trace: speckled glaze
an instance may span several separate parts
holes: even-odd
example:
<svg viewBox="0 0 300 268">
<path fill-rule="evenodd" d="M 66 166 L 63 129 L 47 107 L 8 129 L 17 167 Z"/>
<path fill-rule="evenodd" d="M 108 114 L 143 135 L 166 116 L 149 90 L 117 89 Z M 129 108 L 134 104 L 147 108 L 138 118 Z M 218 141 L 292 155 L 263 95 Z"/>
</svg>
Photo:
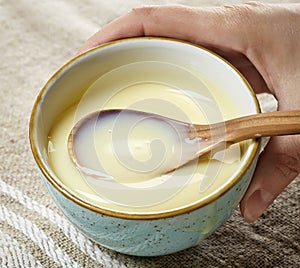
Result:
<svg viewBox="0 0 300 268">
<path fill-rule="evenodd" d="M 122 253 L 139 256 L 156 256 L 170 254 L 196 245 L 210 235 L 228 219 L 237 206 L 249 183 L 253 173 L 256 164 L 257 156 L 247 171 L 238 183 L 222 196 L 213 202 L 203 207 L 190 212 L 175 216 L 166 218 L 150 220 L 132 220 L 117 218 L 94 212 L 85 208 L 66 198 L 62 193 L 58 191 L 42 176 L 50 193 L 57 204 L 69 220 L 84 234 L 96 242 L 108 248 Z"/>
<path fill-rule="evenodd" d="M 94 49 L 70 61 L 60 68 L 46 84 L 38 96 L 33 109 L 30 122 L 29 134 L 32 152 L 42 177 L 52 197 L 68 219 L 85 235 L 105 247 L 127 254 L 141 256 L 155 256 L 173 253 L 196 245 L 212 233 L 228 219 L 240 201 L 249 184 L 255 168 L 259 152 L 259 141 L 254 141 L 250 144 L 246 158 L 241 169 L 235 175 L 233 180 L 219 191 L 210 196 L 205 200 L 178 210 L 150 215 L 123 214 L 116 211 L 111 211 L 89 203 L 75 195 L 73 191 L 66 186 L 62 182 L 52 170 L 47 154 L 48 134 L 55 121 L 66 108 L 79 101 L 86 87 L 92 83 L 101 75 L 109 70 L 137 60 L 164 60 L 181 64 L 187 68 L 202 72 L 216 80 L 216 87 L 225 85 L 232 90 L 228 94 L 234 98 L 238 99 L 238 104 L 247 107 L 246 113 L 259 113 L 259 107 L 256 99 L 247 82 L 234 68 L 217 56 L 204 49 L 178 40 L 155 38 L 136 38 L 111 43 Z M 239 96 L 240 91 L 245 92 Z"/>
</svg>

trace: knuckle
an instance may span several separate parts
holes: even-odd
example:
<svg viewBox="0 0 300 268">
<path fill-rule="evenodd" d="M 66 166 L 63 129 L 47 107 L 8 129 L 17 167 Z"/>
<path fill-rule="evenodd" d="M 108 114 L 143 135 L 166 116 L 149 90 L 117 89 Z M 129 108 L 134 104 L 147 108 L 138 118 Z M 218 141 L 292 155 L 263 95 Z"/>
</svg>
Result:
<svg viewBox="0 0 300 268">
<path fill-rule="evenodd" d="M 282 153 L 283 154 L 278 154 L 277 157 L 276 161 L 275 168 L 282 177 L 287 179 L 290 180 L 291 178 L 295 178 L 300 172 L 300 164 L 298 157 Z"/>
<path fill-rule="evenodd" d="M 141 5 L 143 6 L 139 6 L 132 8 L 131 13 L 133 13 L 135 15 L 143 17 L 146 17 L 152 14 L 156 9 L 156 7 L 155 6 L 147 5 Z"/>
<path fill-rule="evenodd" d="M 247 27 L 251 26 L 253 22 L 257 21 L 257 15 L 262 12 L 265 8 L 267 8 L 266 4 L 265 4 L 258 2 L 246 2 L 248 3 L 241 4 L 229 5 L 225 5 L 223 11 L 228 14 L 231 19 L 234 23 L 238 23 L 241 26 L 246 25 Z"/>
</svg>

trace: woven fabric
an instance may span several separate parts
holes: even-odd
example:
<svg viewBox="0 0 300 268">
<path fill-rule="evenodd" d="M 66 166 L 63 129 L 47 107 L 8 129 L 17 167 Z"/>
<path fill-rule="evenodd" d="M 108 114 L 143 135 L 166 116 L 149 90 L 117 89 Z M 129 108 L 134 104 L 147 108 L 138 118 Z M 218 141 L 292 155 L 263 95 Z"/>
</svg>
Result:
<svg viewBox="0 0 300 268">
<path fill-rule="evenodd" d="M 37 168 L 30 151 L 28 136 L 28 124 L 33 103 L 40 89 L 51 75 L 64 63 L 73 56 L 84 41 L 102 26 L 117 17 L 129 11 L 132 7 L 143 4 L 176 3 L 194 5 L 216 5 L 237 3 L 240 1 L 210 1 L 206 0 L 192 1 L 185 0 L 177 1 L 132 1 L 112 0 L 108 1 L 90 0 L 86 1 L 76 0 L 45 1 L 33 0 L 22 0 L 12 1 L 0 0 L 0 46 L 1 50 L 0 71 L 0 222 L 0 267 L 211 267 L 300 267 L 300 178 L 296 179 L 255 224 L 246 224 L 238 211 L 218 230 L 199 245 L 181 252 L 167 256 L 151 258 L 131 257 L 108 250 L 91 241 L 76 230 L 57 208 L 39 177 Z M 274 110 L 274 101 L 268 96 L 264 95 L 259 97 L 265 110 Z"/>
</svg>

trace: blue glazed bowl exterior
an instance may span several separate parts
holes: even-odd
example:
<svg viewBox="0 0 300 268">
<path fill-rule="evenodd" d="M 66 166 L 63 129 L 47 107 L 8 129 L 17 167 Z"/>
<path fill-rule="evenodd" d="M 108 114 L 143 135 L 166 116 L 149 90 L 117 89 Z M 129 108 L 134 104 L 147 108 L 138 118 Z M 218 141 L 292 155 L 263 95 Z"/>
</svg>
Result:
<svg viewBox="0 0 300 268">
<path fill-rule="evenodd" d="M 249 184 L 255 168 L 258 154 L 257 154 L 251 165 L 239 181 L 231 189 L 214 201 L 204 206 L 193 211 L 176 216 L 159 219 L 135 220 L 124 219 L 105 215 L 97 212 L 92 211 L 79 205 L 67 198 L 57 190 L 41 175 L 49 191 L 56 203 L 71 222 L 85 235 L 99 244 L 116 251 L 130 255 L 143 256 L 156 256 L 170 254 L 196 245 L 211 234 L 227 220 L 238 205 Z"/>
<path fill-rule="evenodd" d="M 188 206 L 181 210 L 175 210 L 170 213 L 158 213 L 151 217 L 147 214 L 135 216 L 129 213 L 125 215 L 114 211 L 108 211 L 99 206 L 95 206 L 76 196 L 60 179 L 54 172 L 49 162 L 47 153 L 49 132 L 56 119 L 69 107 L 79 101 L 88 86 L 109 70 L 107 64 L 111 64 L 110 69 L 116 68 L 133 60 L 142 60 L 138 57 L 148 57 L 149 48 L 156 48 L 151 50 L 154 56 L 159 60 L 163 57 L 165 61 L 172 62 L 176 59 L 179 65 L 184 59 L 186 68 L 193 68 L 198 71 L 198 64 L 203 72 L 218 80 L 220 85 L 233 83 L 235 87 L 229 86 L 225 88 L 236 89 L 223 93 L 239 100 L 238 104 L 246 109 L 247 113 L 259 113 L 259 107 L 256 99 L 250 87 L 241 75 L 232 67 L 220 58 L 206 50 L 184 42 L 176 40 L 155 38 L 139 38 L 129 40 L 124 40 L 103 46 L 95 49 L 66 63 L 47 83 L 38 96 L 34 106 L 30 121 L 29 134 L 32 152 L 40 171 L 42 177 L 53 199 L 69 220 L 85 235 L 96 242 L 106 247 L 122 253 L 139 256 L 155 256 L 173 253 L 194 246 L 211 234 L 229 218 L 233 211 L 237 207 L 249 184 L 255 169 L 259 151 L 259 140 L 250 142 L 248 154 L 241 168 L 231 182 L 211 197 L 192 206 Z M 223 70 L 227 70 L 223 76 L 216 76 L 215 63 Z M 205 60 L 205 62 L 194 60 L 195 56 Z M 108 60 L 115 56 L 114 64 Z M 207 68 L 207 63 L 211 63 L 211 68 Z M 137 59 L 132 59 L 132 55 L 136 55 Z M 166 44 L 170 49 L 166 50 Z M 130 54 L 128 50 L 135 52 Z"/>
</svg>

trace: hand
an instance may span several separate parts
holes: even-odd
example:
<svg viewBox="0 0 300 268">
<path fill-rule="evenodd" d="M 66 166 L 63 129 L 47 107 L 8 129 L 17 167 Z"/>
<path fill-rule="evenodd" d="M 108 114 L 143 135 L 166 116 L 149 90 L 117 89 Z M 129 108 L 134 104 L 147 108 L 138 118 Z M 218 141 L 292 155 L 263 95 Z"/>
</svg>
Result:
<svg viewBox="0 0 300 268">
<path fill-rule="evenodd" d="M 112 40 L 137 36 L 162 36 L 186 40 L 206 47 L 218 53 L 236 66 L 249 82 L 256 93 L 267 92 L 273 94 L 278 101 L 278 110 L 300 109 L 300 93 L 299 89 L 300 81 L 300 4 L 284 4 L 270 5 L 252 2 L 248 4 L 229 6 L 205 8 L 194 8 L 182 6 L 151 6 L 134 9 L 126 15 L 114 21 L 95 34 L 82 46 L 79 53 L 98 45 Z M 252 222 L 256 220 L 292 180 L 296 178 L 300 171 L 300 135 L 277 137 L 272 138 L 260 157 L 253 179 L 240 205 L 241 211 L 247 222 Z"/>
</svg>

